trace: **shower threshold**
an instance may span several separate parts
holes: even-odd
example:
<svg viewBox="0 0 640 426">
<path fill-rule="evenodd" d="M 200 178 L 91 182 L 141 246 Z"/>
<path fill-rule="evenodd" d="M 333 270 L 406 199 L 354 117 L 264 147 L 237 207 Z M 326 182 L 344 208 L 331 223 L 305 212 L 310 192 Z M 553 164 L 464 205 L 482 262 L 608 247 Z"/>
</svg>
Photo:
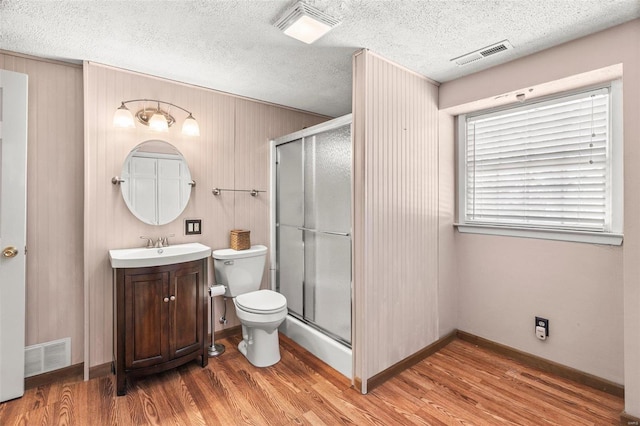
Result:
<svg viewBox="0 0 640 426">
<path fill-rule="evenodd" d="M 349 379 L 351 380 L 353 376 L 352 371 L 352 349 L 338 342 L 312 327 L 299 320 L 291 315 L 287 315 L 286 319 L 279 328 L 279 331 L 291 339 Z"/>
</svg>

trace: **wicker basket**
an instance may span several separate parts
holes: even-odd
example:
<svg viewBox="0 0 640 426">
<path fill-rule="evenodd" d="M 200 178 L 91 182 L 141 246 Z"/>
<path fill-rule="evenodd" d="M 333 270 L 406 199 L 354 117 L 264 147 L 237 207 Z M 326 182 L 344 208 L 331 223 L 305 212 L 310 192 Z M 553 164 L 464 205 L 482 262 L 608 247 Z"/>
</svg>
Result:
<svg viewBox="0 0 640 426">
<path fill-rule="evenodd" d="M 251 248 L 250 235 L 250 231 L 237 229 L 230 231 L 230 247 L 235 250 L 245 250 Z"/>
</svg>

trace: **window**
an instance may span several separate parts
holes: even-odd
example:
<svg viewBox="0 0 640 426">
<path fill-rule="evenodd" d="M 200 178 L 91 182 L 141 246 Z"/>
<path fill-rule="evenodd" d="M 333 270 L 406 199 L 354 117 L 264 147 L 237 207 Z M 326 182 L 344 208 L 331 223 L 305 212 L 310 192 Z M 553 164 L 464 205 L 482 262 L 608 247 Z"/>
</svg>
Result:
<svg viewBox="0 0 640 426">
<path fill-rule="evenodd" d="M 619 81 L 609 86 L 499 110 L 458 116 L 459 153 L 459 231 L 464 232 L 486 233 L 613 244 L 620 244 L 622 240 L 622 157 Z"/>
</svg>

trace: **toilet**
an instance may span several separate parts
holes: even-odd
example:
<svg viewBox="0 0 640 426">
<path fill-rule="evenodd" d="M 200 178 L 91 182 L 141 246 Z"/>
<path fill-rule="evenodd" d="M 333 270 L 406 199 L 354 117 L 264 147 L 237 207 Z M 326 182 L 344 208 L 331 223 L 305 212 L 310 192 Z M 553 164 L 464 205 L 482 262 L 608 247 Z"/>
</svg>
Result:
<svg viewBox="0 0 640 426">
<path fill-rule="evenodd" d="M 231 249 L 223 249 L 212 251 L 216 283 L 226 287 L 225 296 L 233 298 L 237 316 L 241 323 L 243 339 L 238 346 L 239 351 L 255 366 L 260 367 L 270 366 L 280 361 L 280 354 L 278 336 L 278 326 L 285 320 L 287 313 L 286 299 L 282 294 L 269 290 L 259 290 L 266 260 L 267 247 L 260 245 L 253 245 L 250 249 L 238 251 Z"/>
</svg>

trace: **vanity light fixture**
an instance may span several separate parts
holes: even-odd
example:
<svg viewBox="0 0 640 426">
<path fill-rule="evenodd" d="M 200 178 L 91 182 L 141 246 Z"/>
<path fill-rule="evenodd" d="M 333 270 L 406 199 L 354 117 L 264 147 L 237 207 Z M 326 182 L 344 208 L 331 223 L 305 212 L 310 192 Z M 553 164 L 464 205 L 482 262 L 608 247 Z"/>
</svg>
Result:
<svg viewBox="0 0 640 426">
<path fill-rule="evenodd" d="M 188 115 L 183 124 L 182 129 L 182 133 L 189 136 L 199 136 L 200 133 L 198 124 L 191 112 L 179 106 L 169 102 L 151 99 L 133 99 L 135 100 L 122 101 L 121 106 L 117 108 L 113 118 L 113 124 L 115 127 L 128 128 L 135 128 L 133 115 L 126 104 L 137 102 L 143 102 L 143 108 L 137 111 L 135 116 L 138 121 L 152 130 L 162 132 L 167 132 L 169 128 L 175 123 L 174 117 L 167 111 L 161 108 L 161 104 L 177 108 L 187 113 Z M 156 104 L 156 106 L 146 107 L 146 102 Z"/>
<path fill-rule="evenodd" d="M 341 21 L 299 0 L 289 9 L 286 12 L 274 25 L 287 35 L 308 44 L 312 43 L 319 39 L 333 28 L 341 23 Z"/>
</svg>

